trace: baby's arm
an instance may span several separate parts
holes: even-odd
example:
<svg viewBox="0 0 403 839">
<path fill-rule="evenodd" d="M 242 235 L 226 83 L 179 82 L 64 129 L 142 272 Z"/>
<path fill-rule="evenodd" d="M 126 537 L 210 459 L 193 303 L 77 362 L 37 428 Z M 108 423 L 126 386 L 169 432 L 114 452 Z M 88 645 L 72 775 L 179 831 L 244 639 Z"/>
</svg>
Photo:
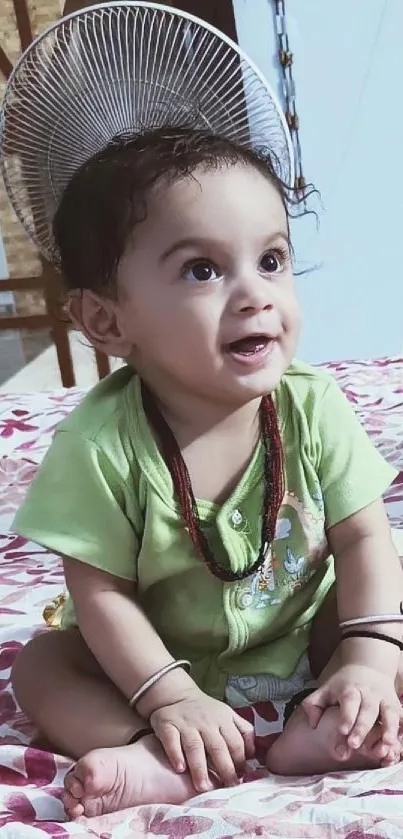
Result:
<svg viewBox="0 0 403 839">
<path fill-rule="evenodd" d="M 322 686 L 303 703 L 312 724 L 316 724 L 323 710 L 330 705 L 339 703 L 341 710 L 341 733 L 348 735 L 348 744 L 354 748 L 360 746 L 378 718 L 383 723 L 385 744 L 396 742 L 401 713 L 395 688 L 400 652 L 398 647 L 391 642 L 365 637 L 352 637 L 341 641 L 340 655 L 341 663 L 340 669 L 326 680 Z M 403 599 L 403 574 L 398 556 L 391 539 L 390 529 L 383 503 L 380 499 L 329 529 L 328 538 L 335 560 L 339 620 L 343 621 L 367 616 L 399 613 L 400 603 Z M 381 633 L 400 641 L 402 637 L 402 623 L 374 623 L 352 629 Z"/>
<path fill-rule="evenodd" d="M 64 569 L 67 587 L 72 597 L 80 630 L 87 644 L 105 672 L 129 700 L 143 683 L 151 676 L 173 660 L 157 633 L 135 601 L 135 584 L 99 570 L 88 564 L 64 558 Z M 138 706 L 139 714 L 148 719 L 154 710 L 164 704 L 176 701 L 188 690 L 194 686 L 193 680 L 182 668 L 170 672 L 148 692 Z"/>
<path fill-rule="evenodd" d="M 390 528 L 382 499 L 378 501 L 331 528 L 328 533 L 329 543 L 335 558 L 338 612 L 340 622 L 371 615 L 398 614 L 403 597 L 403 573 L 396 549 L 392 541 Z M 395 679 L 398 665 L 400 652 L 397 646 L 367 638 L 349 638 L 342 642 L 341 650 L 343 663 L 357 663 L 371 667 Z M 359 630 L 380 632 L 398 640 L 402 639 L 402 623 L 392 623 L 367 624 L 350 628 Z"/>
<path fill-rule="evenodd" d="M 223 703 L 209 697 L 200 690 L 190 676 L 180 668 L 167 674 L 150 689 L 135 707 L 144 719 L 149 719 L 175 770 L 179 772 L 189 768 L 195 788 L 200 791 L 210 788 L 206 759 L 207 754 L 221 780 L 228 785 L 237 784 L 237 770 L 241 772 L 246 758 L 253 755 L 253 728 Z M 67 586 L 74 602 L 79 628 L 87 644 L 105 672 L 129 700 L 144 682 L 173 660 L 159 636 L 135 601 L 135 585 L 84 563 L 71 559 L 63 559 Z"/>
</svg>

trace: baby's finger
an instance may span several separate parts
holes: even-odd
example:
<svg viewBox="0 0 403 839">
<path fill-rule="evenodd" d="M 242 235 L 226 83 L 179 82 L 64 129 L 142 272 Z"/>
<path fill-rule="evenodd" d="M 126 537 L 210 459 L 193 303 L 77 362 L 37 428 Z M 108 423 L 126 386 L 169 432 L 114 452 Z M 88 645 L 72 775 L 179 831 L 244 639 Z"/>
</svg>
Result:
<svg viewBox="0 0 403 839">
<path fill-rule="evenodd" d="M 380 768 L 386 768 L 390 766 L 395 765 L 399 763 L 401 759 L 400 753 L 392 748 L 390 748 L 387 754 L 380 762 Z"/>
<path fill-rule="evenodd" d="M 239 782 L 237 771 L 224 734 L 220 733 L 216 733 L 206 732 L 203 738 L 205 749 L 213 767 L 224 785 L 230 787 L 236 786 Z M 244 748 L 241 736 L 239 734 L 239 739 L 241 743 L 241 749 L 244 756 Z"/>
<path fill-rule="evenodd" d="M 397 707 L 391 705 L 386 702 L 382 701 L 380 705 L 379 714 L 379 719 L 382 725 L 383 730 L 382 733 L 382 740 L 385 745 L 396 746 L 398 741 L 401 712 Z"/>
<path fill-rule="evenodd" d="M 369 757 L 373 761 L 381 763 L 387 759 L 389 752 L 394 752 L 393 747 L 387 745 L 382 742 L 382 739 L 380 739 L 371 746 L 366 746 L 366 742 L 365 740 L 361 748 L 361 753 Z"/>
<path fill-rule="evenodd" d="M 359 715 L 362 702 L 362 696 L 360 691 L 356 687 L 345 688 L 339 699 L 340 713 L 340 723 L 339 730 L 342 735 L 350 735 Z"/>
<path fill-rule="evenodd" d="M 339 760 L 345 761 L 349 760 L 352 754 L 352 750 L 347 744 L 347 740 L 344 736 L 337 739 L 335 746 L 335 752 Z"/>
<path fill-rule="evenodd" d="M 351 730 L 347 740 L 348 744 L 351 748 L 356 749 L 360 747 L 378 719 L 379 709 L 379 703 L 371 701 L 370 697 L 366 698 L 362 697 L 361 706 L 356 720 Z"/>
<path fill-rule="evenodd" d="M 234 723 L 243 738 L 245 755 L 245 760 L 254 759 L 256 750 L 255 743 L 255 733 L 253 725 L 238 715 L 234 715 Z"/>
<path fill-rule="evenodd" d="M 179 730 L 171 724 L 164 723 L 159 727 L 157 723 L 154 727 L 154 731 L 161 743 L 174 771 L 178 773 L 183 773 L 186 769 L 186 762 L 181 743 L 181 739 Z"/>
<path fill-rule="evenodd" d="M 243 776 L 245 770 L 246 754 L 246 749 L 245 742 L 241 733 L 235 724 L 230 723 L 225 727 L 220 727 L 220 732 L 226 744 L 238 778 Z"/>
<path fill-rule="evenodd" d="M 186 758 L 187 764 L 192 780 L 194 786 L 197 792 L 206 792 L 213 788 L 209 777 L 205 747 L 201 734 L 195 729 L 187 729 L 181 733 L 182 748 Z"/>
<path fill-rule="evenodd" d="M 324 712 L 325 708 L 311 704 L 309 701 L 310 697 L 308 699 L 304 699 L 301 705 L 302 710 L 304 711 L 308 721 L 308 723 L 312 729 L 316 729 Z"/>
<path fill-rule="evenodd" d="M 301 706 L 306 715 L 310 727 L 314 729 L 318 726 L 320 720 L 326 708 L 333 704 L 332 694 L 327 685 L 325 684 L 314 691 L 303 700 Z"/>
<path fill-rule="evenodd" d="M 360 749 L 361 754 L 369 759 L 373 763 L 381 763 L 387 755 L 390 749 L 390 747 L 382 743 L 382 727 L 377 723 L 363 743 Z"/>
</svg>

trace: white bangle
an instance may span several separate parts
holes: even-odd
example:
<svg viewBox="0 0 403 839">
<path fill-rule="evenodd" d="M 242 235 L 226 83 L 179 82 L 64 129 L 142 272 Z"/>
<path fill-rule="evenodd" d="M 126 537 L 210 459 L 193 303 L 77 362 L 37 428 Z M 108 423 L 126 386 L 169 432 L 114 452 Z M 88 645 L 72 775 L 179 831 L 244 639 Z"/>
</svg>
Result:
<svg viewBox="0 0 403 839">
<path fill-rule="evenodd" d="M 129 707 L 134 708 L 147 692 L 167 674 L 172 671 L 179 668 L 184 668 L 189 673 L 191 669 L 191 665 L 189 661 L 185 660 L 178 660 L 171 662 L 162 668 L 146 680 L 134 694 L 129 701 Z"/>
<path fill-rule="evenodd" d="M 340 630 L 352 626 L 356 626 L 370 624 L 395 623 L 403 622 L 403 611 L 399 613 L 371 615 L 363 617 L 346 620 L 339 623 Z M 402 603 L 400 607 L 402 609 Z"/>
</svg>

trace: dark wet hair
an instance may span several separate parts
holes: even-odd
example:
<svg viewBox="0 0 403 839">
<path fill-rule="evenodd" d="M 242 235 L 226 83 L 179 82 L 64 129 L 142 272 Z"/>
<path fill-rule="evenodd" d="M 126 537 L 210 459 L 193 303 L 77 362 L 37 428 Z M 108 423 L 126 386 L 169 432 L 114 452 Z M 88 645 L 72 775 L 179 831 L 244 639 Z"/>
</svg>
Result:
<svg viewBox="0 0 403 839">
<path fill-rule="evenodd" d="M 55 244 L 60 256 L 60 265 L 66 289 L 89 289 L 99 293 L 111 294 L 119 264 L 135 226 L 147 217 L 147 194 L 162 179 L 169 183 L 193 174 L 197 167 L 202 166 L 206 170 L 213 170 L 224 164 L 230 166 L 239 163 L 252 166 L 263 174 L 279 192 L 288 219 L 292 206 L 302 198 L 283 183 L 276 173 L 270 153 L 267 149 L 254 150 L 239 145 L 227 138 L 199 130 L 166 127 L 147 131 L 134 136 L 118 138 L 82 166 L 75 174 L 65 190 L 54 219 L 53 229 Z"/>
</svg>

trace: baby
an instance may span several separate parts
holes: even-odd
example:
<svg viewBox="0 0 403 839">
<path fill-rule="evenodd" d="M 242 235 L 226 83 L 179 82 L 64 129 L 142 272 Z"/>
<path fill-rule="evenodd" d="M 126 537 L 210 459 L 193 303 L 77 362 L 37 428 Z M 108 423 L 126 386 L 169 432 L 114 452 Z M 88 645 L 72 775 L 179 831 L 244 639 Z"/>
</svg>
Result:
<svg viewBox="0 0 403 839">
<path fill-rule="evenodd" d="M 68 595 L 61 628 L 36 636 L 16 658 L 12 682 L 20 705 L 54 746 L 77 761 L 65 781 L 64 807 L 71 818 L 154 802 L 178 803 L 217 786 L 237 784 L 254 752 L 254 729 L 234 709 L 267 698 L 284 703 L 286 726 L 268 753 L 267 765 L 274 773 L 293 774 L 387 765 L 399 759 L 402 570 L 392 540 L 381 496 L 396 474 L 372 446 L 346 400 L 330 376 L 295 360 L 301 318 L 294 288 L 289 225 L 289 192 L 277 176 L 268 152 L 250 150 L 211 132 L 167 127 L 115 141 L 76 172 L 63 195 L 53 225 L 73 321 L 94 347 L 127 363 L 95 387 L 57 431 L 47 457 L 15 521 L 15 531 L 62 555 Z"/>
</svg>

